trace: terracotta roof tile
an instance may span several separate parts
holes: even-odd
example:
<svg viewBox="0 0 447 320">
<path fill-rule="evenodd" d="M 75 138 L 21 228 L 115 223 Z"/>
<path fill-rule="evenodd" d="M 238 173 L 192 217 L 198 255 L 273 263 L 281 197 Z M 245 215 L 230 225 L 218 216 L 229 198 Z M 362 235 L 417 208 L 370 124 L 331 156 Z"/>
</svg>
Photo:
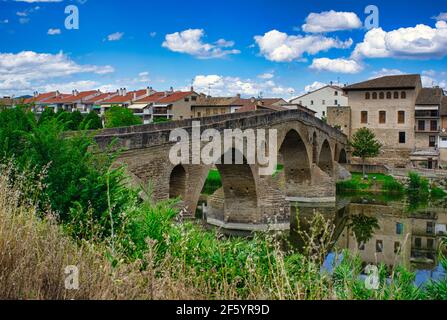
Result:
<svg viewBox="0 0 447 320">
<path fill-rule="evenodd" d="M 440 88 L 422 88 L 419 93 L 416 102 L 417 105 L 440 105 L 443 97 L 443 90 Z"/>
<path fill-rule="evenodd" d="M 400 75 L 386 76 L 374 79 L 369 80 L 351 85 L 343 88 L 344 91 L 356 90 L 381 89 L 409 89 L 416 88 L 421 82 L 421 78 L 419 74 L 409 74 L 407 75 Z"/>
<path fill-rule="evenodd" d="M 193 91 L 183 92 L 178 91 L 168 95 L 167 97 L 161 98 L 161 99 L 157 101 L 157 103 L 162 104 L 164 104 L 173 103 L 183 99 L 195 93 Z"/>
</svg>

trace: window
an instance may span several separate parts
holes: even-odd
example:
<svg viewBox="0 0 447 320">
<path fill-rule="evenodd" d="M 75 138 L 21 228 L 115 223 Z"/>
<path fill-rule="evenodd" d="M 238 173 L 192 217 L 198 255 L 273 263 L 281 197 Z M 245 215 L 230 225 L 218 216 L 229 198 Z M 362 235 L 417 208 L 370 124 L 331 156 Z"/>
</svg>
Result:
<svg viewBox="0 0 447 320">
<path fill-rule="evenodd" d="M 213 111 L 214 115 L 218 115 L 218 109 L 216 109 Z"/>
<path fill-rule="evenodd" d="M 201 117 L 201 112 L 198 112 L 197 115 L 199 117 Z"/>
<path fill-rule="evenodd" d="M 358 248 L 359 250 L 364 251 L 365 249 L 365 244 L 363 241 L 359 243 Z"/>
<path fill-rule="evenodd" d="M 324 110 L 322 113 L 323 117 L 327 116 L 326 115 L 326 112 Z"/>
<path fill-rule="evenodd" d="M 430 123 L 430 131 L 438 131 L 438 124 L 437 120 L 431 120 Z"/>
<path fill-rule="evenodd" d="M 335 106 L 338 106 L 338 100 L 335 100 L 334 102 Z"/>
<path fill-rule="evenodd" d="M 225 108 L 221 108 L 221 113 L 224 114 L 226 113 L 226 109 Z"/>
<path fill-rule="evenodd" d="M 185 102 L 189 102 L 189 98 L 187 96 L 184 100 Z"/>
<path fill-rule="evenodd" d="M 322 100 L 322 105 L 325 105 L 326 103 L 326 101 L 324 100 Z"/>
<path fill-rule="evenodd" d="M 383 100 L 384 98 L 385 100 L 385 96 L 384 92 L 380 92 L 379 97 L 379 98 Z"/>
<path fill-rule="evenodd" d="M 377 240 L 376 243 L 376 252 L 379 253 L 383 252 L 383 241 L 381 240 Z"/>
<path fill-rule="evenodd" d="M 419 120 L 418 123 L 418 131 L 425 131 L 425 120 Z"/>
<path fill-rule="evenodd" d="M 434 247 L 434 240 L 432 239 L 427 239 L 427 249 L 433 249 Z"/>
<path fill-rule="evenodd" d="M 338 96 L 338 91 L 335 91 L 334 94 L 336 96 Z"/>
<path fill-rule="evenodd" d="M 422 239 L 420 238 L 415 238 L 415 247 L 417 248 L 421 248 L 422 246 Z"/>
<path fill-rule="evenodd" d="M 386 111 L 379 111 L 379 123 L 381 124 L 385 124 L 386 122 Z"/>
<path fill-rule="evenodd" d="M 395 242 L 394 245 L 394 253 L 397 254 L 400 252 L 401 245 L 400 242 Z"/>
<path fill-rule="evenodd" d="M 376 93 L 375 91 L 372 95 L 372 99 L 376 100 L 378 97 L 377 91 Z"/>
<path fill-rule="evenodd" d="M 401 144 L 405 144 L 406 142 L 406 133 L 404 132 L 399 132 L 399 143 Z"/>
<path fill-rule="evenodd" d="M 401 223 L 396 223 L 396 234 L 398 235 L 402 235 L 403 233 L 403 224 Z"/>
<path fill-rule="evenodd" d="M 362 111 L 361 114 L 361 123 L 364 124 L 368 123 L 368 112 L 366 111 Z"/>
<path fill-rule="evenodd" d="M 429 139 L 429 147 L 436 147 L 436 136 L 430 136 Z"/>
<path fill-rule="evenodd" d="M 394 92 L 394 99 L 399 99 L 399 94 L 396 90 L 396 92 Z"/>
<path fill-rule="evenodd" d="M 392 93 L 391 92 L 387 92 L 386 97 L 388 99 L 392 99 Z"/>
<path fill-rule="evenodd" d="M 398 123 L 400 124 L 404 124 L 405 122 L 405 111 L 398 111 Z M 390 95 L 391 97 L 391 92 Z"/>
<path fill-rule="evenodd" d="M 401 99 L 406 99 L 406 93 L 407 92 L 403 91 L 401 93 Z"/>
<path fill-rule="evenodd" d="M 434 234 L 434 223 L 432 222 L 427 222 L 426 231 L 427 234 Z"/>
<path fill-rule="evenodd" d="M 368 91 L 365 95 L 365 99 L 368 100 L 371 98 L 371 95 Z"/>
<path fill-rule="evenodd" d="M 310 105 L 314 105 L 314 101 L 312 99 L 310 103 L 312 104 Z"/>
<path fill-rule="evenodd" d="M 192 101 L 196 101 L 197 100 L 197 96 L 192 96 L 191 99 Z"/>
</svg>

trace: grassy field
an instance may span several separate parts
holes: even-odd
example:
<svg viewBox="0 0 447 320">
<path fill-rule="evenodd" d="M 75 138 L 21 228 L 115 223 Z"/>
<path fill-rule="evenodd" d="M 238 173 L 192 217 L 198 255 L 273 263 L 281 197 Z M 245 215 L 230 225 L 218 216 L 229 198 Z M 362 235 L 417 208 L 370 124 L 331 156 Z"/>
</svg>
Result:
<svg viewBox="0 0 447 320">
<path fill-rule="evenodd" d="M 339 182 L 337 185 L 337 192 L 365 192 L 369 193 L 380 192 L 396 193 L 399 194 L 404 192 L 404 186 L 392 177 L 388 175 L 382 174 L 367 174 L 368 178 L 364 179 L 362 173 L 352 173 L 352 179 L 347 181 Z"/>
</svg>

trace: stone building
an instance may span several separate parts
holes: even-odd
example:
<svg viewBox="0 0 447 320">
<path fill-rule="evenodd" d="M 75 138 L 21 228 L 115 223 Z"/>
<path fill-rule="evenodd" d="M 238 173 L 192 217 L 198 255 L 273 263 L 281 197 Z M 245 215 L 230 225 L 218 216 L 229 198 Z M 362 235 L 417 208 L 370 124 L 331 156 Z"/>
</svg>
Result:
<svg viewBox="0 0 447 320">
<path fill-rule="evenodd" d="M 439 144 L 440 158 L 441 164 L 445 169 L 447 166 L 447 96 L 444 96 L 442 99 L 440 111 L 440 123 L 441 123 L 440 127 L 441 131 L 439 137 Z"/>
<path fill-rule="evenodd" d="M 311 92 L 309 92 L 299 97 L 292 99 L 290 102 L 294 104 L 298 104 L 302 106 L 306 107 L 316 112 L 316 116 L 321 119 L 327 117 L 327 107 L 341 107 L 348 106 L 348 99 L 341 87 L 337 86 L 331 84 Z"/>
<path fill-rule="evenodd" d="M 383 146 L 380 156 L 370 160 L 372 163 L 397 167 L 421 167 L 433 169 L 438 167 L 441 161 L 440 144 L 441 121 L 440 117 L 441 103 L 444 97 L 444 91 L 439 88 L 423 88 L 420 74 L 387 76 L 347 86 L 343 88 L 349 100 L 349 107 L 328 108 L 328 123 L 339 128 L 350 137 L 359 129 L 365 127 L 371 129 Z"/>
</svg>

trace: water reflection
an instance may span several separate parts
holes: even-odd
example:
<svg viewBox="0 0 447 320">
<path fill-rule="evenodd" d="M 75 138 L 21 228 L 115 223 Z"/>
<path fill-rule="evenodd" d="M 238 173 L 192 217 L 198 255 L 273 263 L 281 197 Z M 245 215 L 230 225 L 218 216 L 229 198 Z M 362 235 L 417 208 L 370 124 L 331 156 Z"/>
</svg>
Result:
<svg viewBox="0 0 447 320">
<path fill-rule="evenodd" d="M 391 268 L 398 265 L 402 265 L 416 272 L 416 284 L 421 284 L 429 279 L 444 278 L 445 272 L 438 260 L 438 252 L 443 236 L 447 235 L 447 199 L 431 203 L 427 201 L 417 201 L 413 199 L 398 197 L 390 197 L 385 195 L 373 196 L 363 196 L 341 197 L 335 205 L 330 206 L 326 205 L 316 208 L 297 203 L 292 207 L 291 234 L 292 243 L 300 250 L 306 245 L 298 229 L 302 231 L 309 227 L 309 222 L 317 210 L 334 226 L 334 233 L 331 246 L 333 252 L 347 250 L 360 256 L 365 266 L 369 264 L 385 264 Z M 330 251 L 327 260 L 331 260 L 333 256 Z"/>
</svg>

